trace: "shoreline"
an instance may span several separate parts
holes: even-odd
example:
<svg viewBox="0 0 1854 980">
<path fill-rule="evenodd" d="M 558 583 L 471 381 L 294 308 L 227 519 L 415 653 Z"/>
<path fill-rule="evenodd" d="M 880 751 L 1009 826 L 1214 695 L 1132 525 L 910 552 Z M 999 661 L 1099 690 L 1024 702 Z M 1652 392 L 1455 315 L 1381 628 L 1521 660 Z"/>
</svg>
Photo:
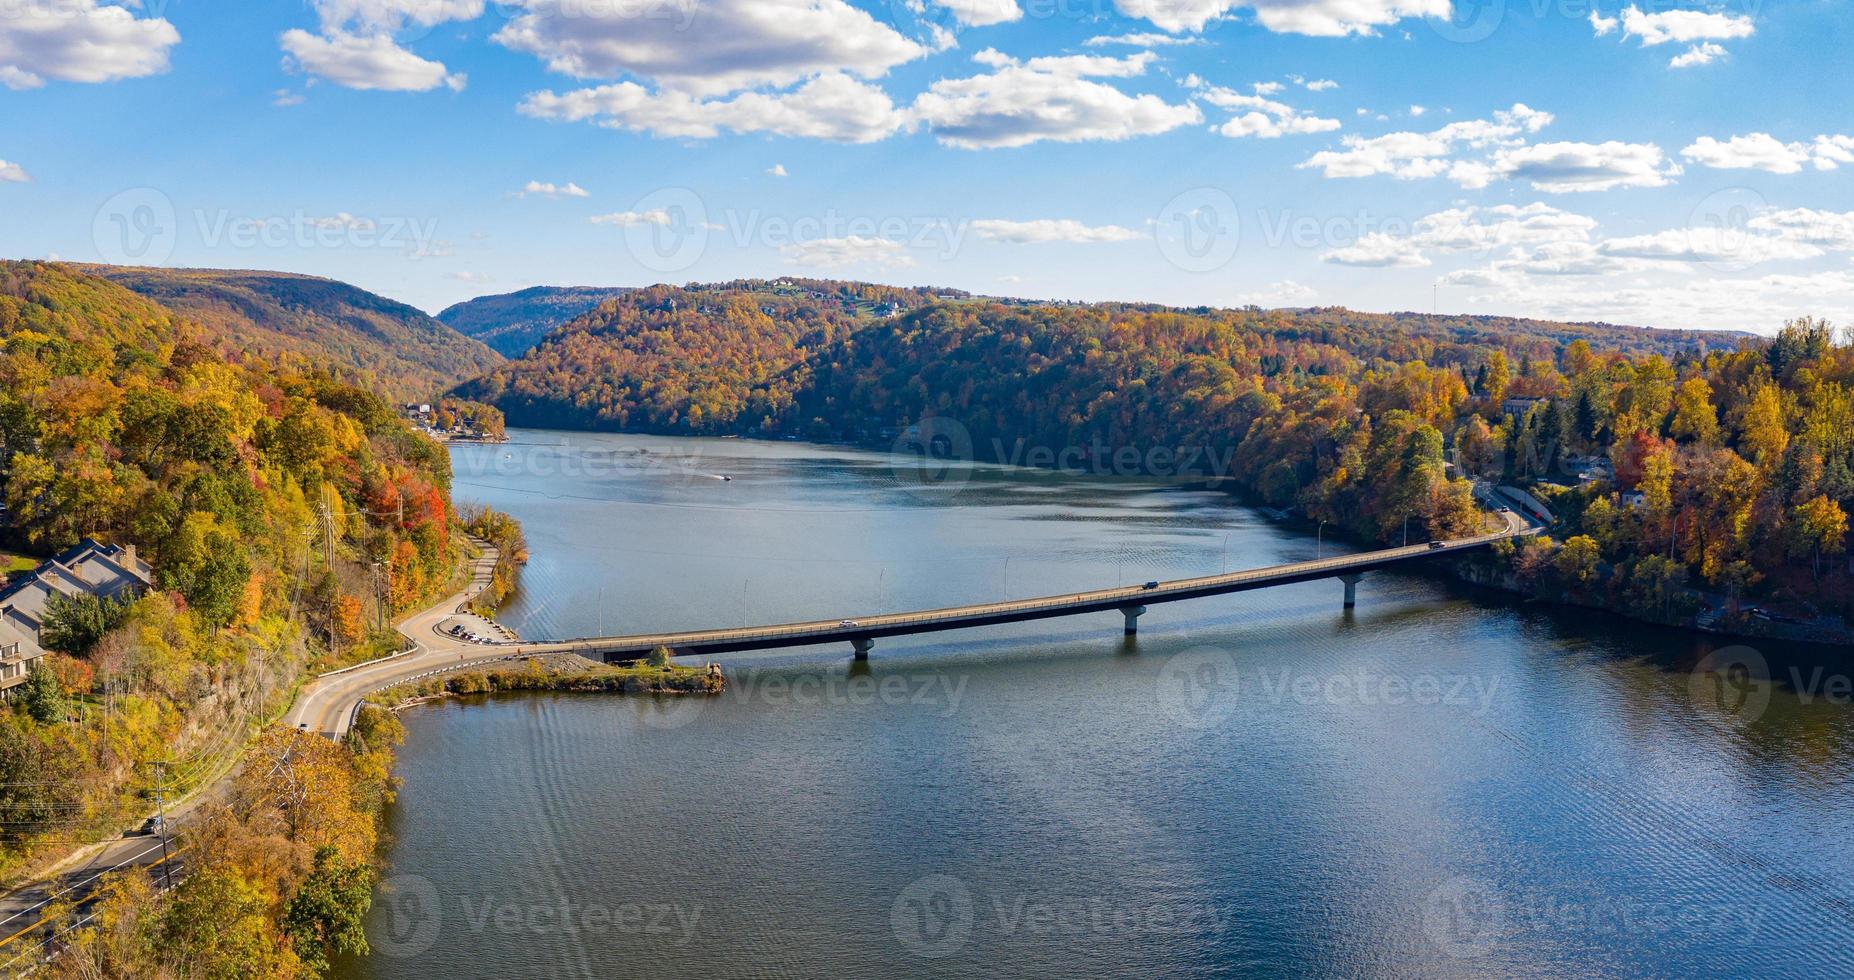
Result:
<svg viewBox="0 0 1854 980">
<path fill-rule="evenodd" d="M 1528 589 L 1516 581 L 1510 569 L 1489 568 L 1472 558 L 1449 563 L 1443 577 L 1511 595 L 1529 602 L 1543 602 L 1567 609 L 1596 609 L 1632 623 L 1711 637 L 1825 645 L 1854 644 L 1854 627 L 1837 628 L 1824 623 L 1762 621 L 1759 631 L 1702 626 L 1696 616 L 1673 619 L 1648 616 L 1604 602 Z M 1267 521 L 1303 531 L 1314 523 L 1298 515 L 1265 506 L 1235 476 L 1194 474 L 1169 477 L 1111 472 L 1083 471 L 1081 475 L 1151 481 L 1157 485 L 1225 494 Z M 519 432 L 614 436 L 639 436 L 668 439 L 728 439 L 769 443 L 793 443 L 820 449 L 857 451 L 889 456 L 879 444 L 846 440 L 823 441 L 796 437 L 755 434 L 704 434 L 612 429 L 542 427 L 514 425 Z M 1067 473 L 1065 469 L 1028 466 L 1018 463 L 974 460 L 967 464 L 1019 469 L 1032 473 Z M 1338 524 L 1326 522 L 1335 529 L 1328 534 L 1353 545 L 1371 546 Z M 504 441 L 519 444 L 546 445 L 521 441 L 505 435 Z M 1413 569 L 1409 574 L 1435 574 Z"/>
</svg>

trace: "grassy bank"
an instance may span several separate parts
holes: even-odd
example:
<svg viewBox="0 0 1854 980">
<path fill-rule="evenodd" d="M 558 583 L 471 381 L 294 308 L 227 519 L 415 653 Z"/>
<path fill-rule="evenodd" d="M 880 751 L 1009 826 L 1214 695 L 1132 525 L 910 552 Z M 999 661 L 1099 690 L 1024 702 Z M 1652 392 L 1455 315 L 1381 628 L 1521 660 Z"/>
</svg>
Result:
<svg viewBox="0 0 1854 980">
<path fill-rule="evenodd" d="M 368 698 L 370 704 L 393 709 L 444 697 L 522 691 L 671 695 L 720 693 L 724 686 L 723 676 L 704 667 L 690 667 L 670 663 L 598 664 L 578 657 L 564 656 L 528 661 L 525 665 L 463 672 L 420 680 L 378 692 Z"/>
</svg>

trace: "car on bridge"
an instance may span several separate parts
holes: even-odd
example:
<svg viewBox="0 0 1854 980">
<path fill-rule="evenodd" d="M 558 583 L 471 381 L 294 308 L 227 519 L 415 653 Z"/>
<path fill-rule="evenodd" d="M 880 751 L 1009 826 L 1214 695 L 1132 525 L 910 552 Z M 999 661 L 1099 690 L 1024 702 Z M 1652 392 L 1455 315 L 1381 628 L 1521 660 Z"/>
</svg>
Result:
<svg viewBox="0 0 1854 980">
<path fill-rule="evenodd" d="M 860 625 L 856 620 L 846 619 L 838 622 L 838 628 L 852 628 L 857 627 Z"/>
</svg>

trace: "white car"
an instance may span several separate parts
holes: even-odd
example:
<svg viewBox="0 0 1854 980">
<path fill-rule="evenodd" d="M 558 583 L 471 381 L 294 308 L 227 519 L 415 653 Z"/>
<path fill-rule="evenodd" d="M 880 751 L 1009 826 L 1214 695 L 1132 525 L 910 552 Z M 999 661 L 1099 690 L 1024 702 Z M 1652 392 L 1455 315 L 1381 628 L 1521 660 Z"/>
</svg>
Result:
<svg viewBox="0 0 1854 980">
<path fill-rule="evenodd" d="M 860 625 L 856 620 L 846 619 L 839 622 L 838 628 L 853 628 Z"/>
</svg>

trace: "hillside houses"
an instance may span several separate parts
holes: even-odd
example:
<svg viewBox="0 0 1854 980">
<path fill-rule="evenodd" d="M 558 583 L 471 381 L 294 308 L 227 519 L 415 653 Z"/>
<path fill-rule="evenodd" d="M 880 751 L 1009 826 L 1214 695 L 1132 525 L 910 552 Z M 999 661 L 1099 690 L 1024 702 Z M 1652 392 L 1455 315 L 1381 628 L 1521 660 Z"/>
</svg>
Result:
<svg viewBox="0 0 1854 980">
<path fill-rule="evenodd" d="M 31 663 L 46 654 L 38 639 L 54 593 L 73 598 L 87 594 L 102 599 L 139 596 L 153 585 L 153 569 L 138 557 L 133 546 L 106 545 L 87 538 L 75 546 L 38 566 L 33 572 L 21 576 L 0 591 L 0 693 L 23 683 Z"/>
</svg>

